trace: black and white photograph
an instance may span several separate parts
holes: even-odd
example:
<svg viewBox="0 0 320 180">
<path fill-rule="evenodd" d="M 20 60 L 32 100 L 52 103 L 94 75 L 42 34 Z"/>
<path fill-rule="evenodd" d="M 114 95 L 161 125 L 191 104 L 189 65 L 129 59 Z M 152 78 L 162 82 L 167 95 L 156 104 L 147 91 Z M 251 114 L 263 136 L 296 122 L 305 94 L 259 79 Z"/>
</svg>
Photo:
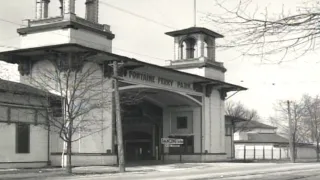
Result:
<svg viewBox="0 0 320 180">
<path fill-rule="evenodd" d="M 0 180 L 187 180 L 320 180 L 320 51 L 317 44 L 320 39 L 320 0 L 22 0 L 0 0 Z"/>
</svg>

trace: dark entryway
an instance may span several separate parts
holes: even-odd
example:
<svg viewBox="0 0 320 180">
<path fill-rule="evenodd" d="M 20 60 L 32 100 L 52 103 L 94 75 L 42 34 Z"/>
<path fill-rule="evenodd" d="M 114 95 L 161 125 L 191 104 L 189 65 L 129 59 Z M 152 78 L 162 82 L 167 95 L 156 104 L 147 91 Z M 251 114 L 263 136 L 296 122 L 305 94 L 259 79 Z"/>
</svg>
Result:
<svg viewBox="0 0 320 180">
<path fill-rule="evenodd" d="M 124 136 L 125 156 L 126 161 L 130 161 L 149 160 L 153 160 L 152 152 L 153 152 L 152 136 L 150 134 L 143 132 L 131 132 L 129 133 L 128 133 Z"/>
<path fill-rule="evenodd" d="M 162 120 L 162 108 L 155 105 L 155 104 L 145 100 L 136 102 L 136 104 L 122 104 L 123 122 L 123 134 L 124 150 L 125 158 L 126 162 L 133 162 L 151 160 L 155 160 L 159 159 L 160 149 L 161 128 Z"/>
</svg>

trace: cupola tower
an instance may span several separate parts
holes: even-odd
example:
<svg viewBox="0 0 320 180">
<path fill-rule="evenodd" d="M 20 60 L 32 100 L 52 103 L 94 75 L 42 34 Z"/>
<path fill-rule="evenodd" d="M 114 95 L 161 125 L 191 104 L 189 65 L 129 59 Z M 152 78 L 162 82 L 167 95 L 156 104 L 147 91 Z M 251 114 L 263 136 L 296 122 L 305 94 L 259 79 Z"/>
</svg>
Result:
<svg viewBox="0 0 320 180">
<path fill-rule="evenodd" d="M 50 0 L 36 0 L 36 4 L 35 19 L 26 20 L 23 27 L 17 30 L 21 37 L 21 41 L 20 48 L 27 48 L 72 43 L 78 44 L 92 48 L 109 52 L 112 52 L 112 41 L 115 36 L 110 30 L 110 26 L 105 24 L 100 24 L 98 15 L 99 11 L 99 0 L 85 0 L 86 11 L 85 18 L 81 18 L 75 14 L 75 0 L 59 0 L 61 5 L 60 10 L 61 12 L 59 16 L 55 17 L 51 17 L 49 12 L 50 6 Z"/>
<path fill-rule="evenodd" d="M 224 36 L 206 28 L 200 27 L 190 27 L 190 28 L 169 32 L 165 33 L 174 38 L 174 58 L 167 67 L 179 70 L 185 72 L 219 80 L 224 80 L 224 73 L 226 70 L 221 62 L 216 62 L 216 39 Z"/>
</svg>

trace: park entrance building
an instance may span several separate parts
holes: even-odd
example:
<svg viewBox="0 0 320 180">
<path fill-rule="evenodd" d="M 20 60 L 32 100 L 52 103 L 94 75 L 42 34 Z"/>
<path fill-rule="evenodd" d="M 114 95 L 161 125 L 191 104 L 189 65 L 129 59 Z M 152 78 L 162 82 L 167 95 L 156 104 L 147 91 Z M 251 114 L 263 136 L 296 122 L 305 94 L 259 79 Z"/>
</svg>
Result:
<svg viewBox="0 0 320 180">
<path fill-rule="evenodd" d="M 165 33 L 174 38 L 174 59 L 165 67 L 155 65 L 112 53 L 112 42 L 115 36 L 110 29 L 110 25 L 98 24 L 98 0 L 87 0 L 86 7 L 86 19 L 80 18 L 75 13 L 75 0 L 63 0 L 60 17 L 49 17 L 47 11 L 50 1 L 42 0 L 37 0 L 37 19 L 26 21 L 26 26 L 18 29 L 18 32 L 21 36 L 21 49 L 3 52 L 0 53 L 0 59 L 9 63 L 19 64 L 20 79 L 21 83 L 34 85 L 33 80 L 40 77 L 38 71 L 47 70 L 63 72 L 71 68 L 75 72 L 81 72 L 89 67 L 96 69 L 92 79 L 101 81 L 101 99 L 108 99 L 112 103 L 89 115 L 89 120 L 101 119 L 101 131 L 85 137 L 73 143 L 72 148 L 74 165 L 104 165 L 117 164 L 117 146 L 115 126 L 115 112 L 113 100 L 112 71 L 110 64 L 114 61 L 120 62 L 119 75 L 122 111 L 123 137 L 126 161 L 153 160 L 178 160 L 181 152 L 183 161 L 214 161 L 226 159 L 225 136 L 224 101 L 228 92 L 245 90 L 245 88 L 225 82 L 224 77 L 226 70 L 221 63 L 216 61 L 215 54 L 215 40 L 223 36 L 208 29 L 196 27 Z M 51 132 L 47 142 L 37 140 L 35 136 L 31 141 L 33 146 L 43 143 L 48 143 L 48 151 L 42 151 L 45 157 L 41 162 L 49 162 L 53 165 L 60 165 L 63 151 L 63 144 L 58 135 Z M 161 138 L 170 138 L 184 139 L 184 143 L 181 148 L 167 147 L 161 144 Z M 32 162 L 35 155 L 31 153 L 21 155 L 25 158 L 24 166 Z M 11 162 L 18 161 L 13 154 Z M 50 79 L 54 85 L 54 80 Z"/>
</svg>

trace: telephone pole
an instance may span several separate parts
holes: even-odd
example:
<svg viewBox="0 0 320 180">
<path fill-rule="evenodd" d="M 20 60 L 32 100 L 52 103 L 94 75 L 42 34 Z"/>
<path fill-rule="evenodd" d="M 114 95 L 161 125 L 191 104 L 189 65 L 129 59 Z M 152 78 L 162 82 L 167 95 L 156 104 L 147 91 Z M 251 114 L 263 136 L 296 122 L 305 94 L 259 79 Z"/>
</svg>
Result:
<svg viewBox="0 0 320 180">
<path fill-rule="evenodd" d="M 118 86 L 118 63 L 117 61 L 113 61 L 113 72 L 114 90 L 115 101 L 116 113 L 116 123 L 117 139 L 118 151 L 118 155 L 119 171 L 121 172 L 125 172 L 125 162 L 124 155 L 123 140 L 121 116 L 120 98 Z"/>
<path fill-rule="evenodd" d="M 291 111 L 290 105 L 290 101 L 288 99 L 287 103 L 288 113 L 288 117 L 289 133 L 289 143 L 290 155 L 290 159 L 293 164 L 295 161 L 295 156 L 293 143 L 295 142 L 293 142 L 292 131 L 293 131 L 292 126 Z"/>
</svg>

